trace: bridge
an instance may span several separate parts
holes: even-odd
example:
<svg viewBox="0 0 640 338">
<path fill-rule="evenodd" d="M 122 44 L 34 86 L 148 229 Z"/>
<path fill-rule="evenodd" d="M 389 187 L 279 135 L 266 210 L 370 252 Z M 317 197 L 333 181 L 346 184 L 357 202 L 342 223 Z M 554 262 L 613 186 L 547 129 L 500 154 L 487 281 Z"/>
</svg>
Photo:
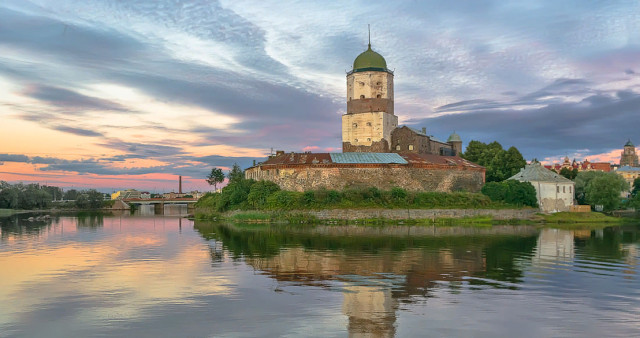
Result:
<svg viewBox="0 0 640 338">
<path fill-rule="evenodd" d="M 193 209 L 194 205 L 198 200 L 197 198 L 174 198 L 170 199 L 160 198 L 151 198 L 147 199 L 133 198 L 128 199 L 121 199 L 117 200 L 112 209 L 130 209 L 130 205 L 134 204 L 137 205 L 154 205 L 155 208 L 162 210 L 165 205 L 184 205 L 186 204 L 189 209 Z"/>
</svg>

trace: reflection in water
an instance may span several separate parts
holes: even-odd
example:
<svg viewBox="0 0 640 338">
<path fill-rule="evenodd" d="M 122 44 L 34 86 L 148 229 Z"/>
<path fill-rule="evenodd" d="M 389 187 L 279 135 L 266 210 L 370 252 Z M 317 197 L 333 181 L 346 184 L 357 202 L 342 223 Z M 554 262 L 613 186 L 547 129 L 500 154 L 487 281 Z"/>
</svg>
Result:
<svg viewBox="0 0 640 338">
<path fill-rule="evenodd" d="M 28 221 L 24 215 L 0 220 L 0 293 L 0 311 L 0 335 L 35 336 L 222 336 L 330 336 L 379 337 L 406 336 L 521 336 L 561 336 L 608 335 L 637 336 L 640 313 L 637 266 L 640 244 L 639 226 L 610 227 L 599 230 L 562 230 L 522 226 L 468 227 L 389 227 L 245 225 L 202 223 L 174 217 L 143 216 L 126 213 L 113 216 L 94 215 L 56 216 Z"/>
</svg>

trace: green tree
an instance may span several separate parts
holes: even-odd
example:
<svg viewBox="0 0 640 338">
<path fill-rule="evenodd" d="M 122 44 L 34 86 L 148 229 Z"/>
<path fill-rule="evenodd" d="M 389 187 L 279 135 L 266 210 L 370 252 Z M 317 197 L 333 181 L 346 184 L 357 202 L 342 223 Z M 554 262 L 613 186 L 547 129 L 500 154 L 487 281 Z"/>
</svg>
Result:
<svg viewBox="0 0 640 338">
<path fill-rule="evenodd" d="M 584 171 L 577 174 L 575 181 L 575 196 L 578 204 L 582 205 L 590 203 L 586 199 L 586 188 L 590 181 L 597 177 L 599 177 L 605 173 L 597 171 Z"/>
<path fill-rule="evenodd" d="M 559 174 L 564 177 L 568 179 L 573 180 L 575 179 L 578 173 L 578 170 L 574 168 L 575 169 L 570 169 L 565 167 L 560 170 Z"/>
<path fill-rule="evenodd" d="M 79 193 L 78 191 L 74 189 L 69 189 L 71 190 L 67 190 L 64 194 L 64 199 L 66 200 L 70 200 L 72 201 L 77 199 Z"/>
<path fill-rule="evenodd" d="M 240 181 L 244 179 L 244 173 L 243 171 L 237 163 L 234 163 L 234 164 L 229 172 L 227 176 L 229 180 L 229 183 Z"/>
<path fill-rule="evenodd" d="M 634 197 L 638 196 L 640 192 L 640 177 L 636 178 L 635 178 L 632 185 L 631 195 Z"/>
<path fill-rule="evenodd" d="M 208 184 L 213 186 L 214 187 L 214 191 L 217 191 L 217 185 L 223 182 L 225 178 L 223 171 L 219 168 L 213 167 L 215 168 L 212 168 L 211 172 L 207 177 L 206 182 L 207 180 Z"/>
<path fill-rule="evenodd" d="M 521 182 L 514 180 L 507 180 L 502 182 L 489 182 L 483 186 L 481 192 L 492 200 L 520 206 L 538 207 L 535 188 L 528 182 Z"/>
<path fill-rule="evenodd" d="M 602 173 L 591 180 L 590 180 L 585 188 L 585 200 L 592 205 L 602 205 L 605 211 L 610 211 L 619 207 L 621 203 L 621 193 L 629 188 L 628 184 L 621 176 L 614 173 Z"/>
<path fill-rule="evenodd" d="M 265 180 L 257 182 L 251 186 L 250 191 L 248 195 L 247 200 L 250 206 L 257 209 L 263 209 L 266 205 L 267 198 L 272 194 L 280 190 L 280 187 L 276 183 L 269 181 L 263 181 Z"/>
<path fill-rule="evenodd" d="M 465 152 L 461 156 L 466 159 L 483 166 L 486 168 L 486 182 L 497 182 L 505 180 L 514 175 L 522 168 L 526 165 L 526 161 L 518 149 L 512 146 L 508 150 L 504 150 L 501 144 L 495 141 L 488 144 L 473 140 L 468 145 Z"/>
</svg>

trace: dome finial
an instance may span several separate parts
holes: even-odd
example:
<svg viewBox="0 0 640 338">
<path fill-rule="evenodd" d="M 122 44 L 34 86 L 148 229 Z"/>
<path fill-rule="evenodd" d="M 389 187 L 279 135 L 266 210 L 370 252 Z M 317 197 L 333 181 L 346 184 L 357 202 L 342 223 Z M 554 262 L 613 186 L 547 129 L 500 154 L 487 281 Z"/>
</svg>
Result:
<svg viewBox="0 0 640 338">
<path fill-rule="evenodd" d="M 371 40 L 370 36 L 371 38 L 370 31 L 370 24 L 368 24 L 368 48 L 370 51 L 371 47 Z"/>
</svg>

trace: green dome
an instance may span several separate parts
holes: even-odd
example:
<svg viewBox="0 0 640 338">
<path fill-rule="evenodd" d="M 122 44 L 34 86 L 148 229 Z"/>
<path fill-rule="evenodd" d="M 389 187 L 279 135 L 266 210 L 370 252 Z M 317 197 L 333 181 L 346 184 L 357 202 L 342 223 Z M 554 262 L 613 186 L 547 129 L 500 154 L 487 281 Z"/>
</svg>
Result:
<svg viewBox="0 0 640 338">
<path fill-rule="evenodd" d="M 462 142 L 461 137 L 456 133 L 455 132 L 451 134 L 448 139 L 447 142 Z"/>
<path fill-rule="evenodd" d="M 370 44 L 369 47 L 366 51 L 362 53 L 354 60 L 353 67 L 353 71 L 364 70 L 376 70 L 387 71 L 387 67 L 385 59 L 378 53 L 372 50 Z"/>
<path fill-rule="evenodd" d="M 630 138 L 627 143 L 626 142 L 625 147 L 630 146 L 630 147 L 634 147 L 633 143 L 630 141 Z"/>
</svg>

